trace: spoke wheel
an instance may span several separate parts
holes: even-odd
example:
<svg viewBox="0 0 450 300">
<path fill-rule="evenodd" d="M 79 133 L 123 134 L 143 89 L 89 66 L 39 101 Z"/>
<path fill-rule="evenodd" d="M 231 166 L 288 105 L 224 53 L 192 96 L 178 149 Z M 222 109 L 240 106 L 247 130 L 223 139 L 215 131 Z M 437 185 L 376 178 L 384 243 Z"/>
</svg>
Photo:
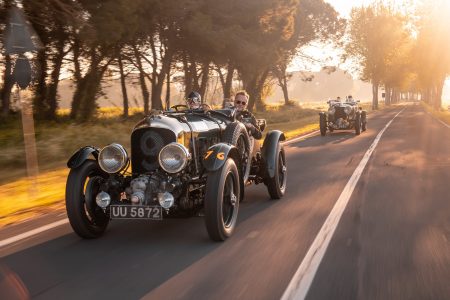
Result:
<svg viewBox="0 0 450 300">
<path fill-rule="evenodd" d="M 87 160 L 79 167 L 70 171 L 67 181 L 66 188 L 66 208 L 69 221 L 74 231 L 80 236 L 84 238 L 97 238 L 103 234 L 109 222 L 108 218 L 101 208 L 96 205 L 95 198 L 100 189 L 100 185 L 105 175 L 100 169 L 95 161 L 91 160 Z"/>
<path fill-rule="evenodd" d="M 271 199 L 279 199 L 283 197 L 285 193 L 286 189 L 287 181 L 287 170 L 286 159 L 284 149 L 280 144 L 278 144 L 277 151 L 275 170 L 274 177 L 266 179 L 266 183 L 268 190 Z"/>
<path fill-rule="evenodd" d="M 205 194 L 205 224 L 210 238 L 215 241 L 223 241 L 231 236 L 236 225 L 238 213 L 239 205 L 240 186 L 239 179 L 239 172 L 233 160 L 229 158 L 219 170 L 208 173 Z"/>
</svg>

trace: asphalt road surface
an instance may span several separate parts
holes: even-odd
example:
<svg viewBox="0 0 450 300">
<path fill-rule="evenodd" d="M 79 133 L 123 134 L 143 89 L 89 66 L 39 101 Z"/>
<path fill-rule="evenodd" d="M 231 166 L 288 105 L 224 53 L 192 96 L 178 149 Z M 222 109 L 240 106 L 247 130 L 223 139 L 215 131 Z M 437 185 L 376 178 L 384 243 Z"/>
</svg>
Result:
<svg viewBox="0 0 450 300">
<path fill-rule="evenodd" d="M 247 187 L 244 201 L 240 206 L 239 223 L 233 236 L 222 244 L 209 241 L 202 218 L 168 219 L 161 222 L 131 221 L 112 221 L 105 235 L 98 240 L 82 240 L 65 224 L 0 248 L 0 270 L 3 274 L 0 293 L 6 294 L 5 286 L 15 286 L 18 294 L 38 299 L 280 299 L 284 293 L 347 183 L 377 135 L 404 107 L 397 107 L 369 115 L 368 130 L 359 136 L 350 131 L 336 132 L 325 137 L 314 136 L 287 146 L 288 182 L 286 197 L 278 201 L 270 201 L 264 185 Z M 450 299 L 450 129 L 437 121 L 417 105 L 409 105 L 393 121 L 383 134 L 358 181 L 307 291 L 306 299 Z M 64 213 L 56 213 L 36 220 L 3 229 L 0 233 L 0 240 L 64 218 Z"/>
</svg>

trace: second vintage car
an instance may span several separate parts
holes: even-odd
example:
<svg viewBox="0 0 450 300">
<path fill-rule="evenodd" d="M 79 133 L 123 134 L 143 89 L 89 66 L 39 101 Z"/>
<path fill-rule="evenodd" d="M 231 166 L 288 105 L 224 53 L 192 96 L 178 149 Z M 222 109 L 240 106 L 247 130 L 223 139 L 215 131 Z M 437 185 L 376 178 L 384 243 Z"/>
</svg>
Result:
<svg viewBox="0 0 450 300">
<path fill-rule="evenodd" d="M 167 217 L 204 215 L 207 232 L 212 240 L 223 241 L 231 235 L 236 225 L 240 200 L 243 199 L 244 187 L 250 183 L 265 183 L 271 199 L 279 199 L 285 194 L 287 173 L 285 152 L 281 143 L 285 138 L 283 132 L 275 130 L 268 132 L 261 147 L 258 141 L 251 137 L 242 123 L 236 119 L 235 109 L 213 110 L 187 110 L 179 111 L 177 106 L 175 111 L 158 112 L 146 117 L 136 125 L 131 134 L 131 159 L 123 145 L 113 143 L 102 148 L 87 146 L 80 149 L 70 158 L 67 164 L 71 170 L 68 176 L 66 190 L 66 207 L 69 220 L 74 231 L 83 238 L 96 238 L 102 235 L 111 219 L 143 219 L 160 220 Z M 266 123 L 260 119 L 260 126 L 263 131 Z"/>
<path fill-rule="evenodd" d="M 356 135 L 360 135 L 361 132 L 366 130 L 367 124 L 367 115 L 366 111 L 362 109 L 362 107 L 358 106 L 358 102 L 350 98 L 343 102 L 336 100 L 331 100 L 327 101 L 329 107 L 327 112 L 319 112 L 319 118 L 320 132 L 322 136 L 325 136 L 327 131 L 333 132 L 335 130 L 349 130 L 354 129 Z"/>
</svg>

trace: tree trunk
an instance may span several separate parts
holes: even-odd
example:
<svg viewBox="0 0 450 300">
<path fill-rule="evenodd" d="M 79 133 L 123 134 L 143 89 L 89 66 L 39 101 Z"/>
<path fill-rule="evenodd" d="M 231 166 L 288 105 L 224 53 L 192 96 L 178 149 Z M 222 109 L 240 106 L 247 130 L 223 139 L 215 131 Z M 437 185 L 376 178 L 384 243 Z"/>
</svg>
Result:
<svg viewBox="0 0 450 300">
<path fill-rule="evenodd" d="M 95 50 L 91 50 L 91 61 L 88 72 L 86 74 L 82 79 L 78 81 L 74 94 L 72 104 L 72 109 L 70 115 L 71 118 L 84 122 L 91 118 L 97 109 L 96 102 L 96 98 L 101 88 L 101 82 L 103 75 L 111 61 L 111 59 L 101 67 L 100 64 L 104 57 L 97 57 Z"/>
<path fill-rule="evenodd" d="M 228 70 L 226 78 L 225 83 L 223 90 L 224 99 L 230 99 L 231 97 L 231 95 L 234 71 L 235 70 L 234 66 L 230 63 L 228 65 Z"/>
<path fill-rule="evenodd" d="M 217 69 L 217 73 L 218 71 L 220 81 L 222 86 L 223 94 L 222 107 L 225 107 L 225 105 L 227 101 L 231 101 L 231 95 L 232 85 L 234 74 L 234 66 L 230 63 L 229 62 L 227 71 L 226 78 L 219 66 Z"/>
<path fill-rule="evenodd" d="M 142 94 L 144 105 L 144 114 L 147 115 L 149 114 L 149 94 L 147 86 L 145 81 L 145 77 L 143 68 L 140 54 L 136 46 L 134 45 L 133 44 L 133 48 L 138 68 L 139 72 L 139 77 Z"/>
<path fill-rule="evenodd" d="M 43 50 L 39 51 L 37 55 L 38 67 L 38 82 L 36 86 L 35 94 L 34 99 L 34 111 L 38 118 L 43 118 L 46 114 L 49 109 L 49 105 L 46 101 L 47 89 L 46 81 L 47 77 L 47 60 L 46 49 L 44 48 Z"/>
<path fill-rule="evenodd" d="M 289 98 L 287 85 L 287 81 L 285 76 L 284 75 L 282 79 L 281 82 L 279 78 L 279 82 L 281 88 L 282 88 L 284 99 L 285 105 L 289 105 L 290 104 L 289 100 L 290 100 Z"/>
<path fill-rule="evenodd" d="M 57 51 L 58 51 L 53 60 L 53 69 L 51 75 L 51 82 L 47 89 L 46 101 L 49 106 L 49 108 L 46 114 L 46 119 L 50 119 L 55 120 L 56 118 L 56 112 L 58 107 L 57 94 L 58 87 L 59 83 L 59 78 L 61 70 L 63 60 L 66 53 L 64 53 L 64 41 L 63 40 L 58 44 Z"/>
<path fill-rule="evenodd" d="M 6 54 L 5 55 L 5 67 L 3 79 L 3 86 L 1 92 L 2 110 L 1 112 L 2 116 L 6 116 L 9 114 L 10 108 L 10 101 L 11 91 L 14 84 L 12 76 L 12 66 L 11 59 L 10 55 Z"/>
<path fill-rule="evenodd" d="M 210 64 L 209 62 L 207 63 L 203 63 L 202 68 L 201 84 L 199 86 L 199 92 L 202 97 L 202 104 L 203 102 L 204 104 L 206 95 L 205 95 L 208 82 L 209 78 L 209 72 Z"/>
<path fill-rule="evenodd" d="M 391 105 L 391 91 L 392 89 L 388 86 L 386 86 L 385 89 L 385 105 L 387 106 Z"/>
<path fill-rule="evenodd" d="M 83 122 L 89 120 L 94 114 L 97 108 L 96 101 L 97 95 L 100 90 L 101 80 L 103 76 L 104 71 L 91 70 L 89 74 L 83 78 L 87 81 L 86 86 L 86 89 L 83 94 L 83 96 L 80 107 L 79 113 L 77 119 Z"/>
<path fill-rule="evenodd" d="M 442 78 L 444 79 L 441 79 L 437 82 L 436 91 L 435 109 L 440 110 L 442 106 L 442 96 L 443 90 L 445 83 L 445 78 Z"/>
<path fill-rule="evenodd" d="M 73 46 L 74 64 L 74 74 L 75 82 L 77 82 L 81 80 L 82 79 L 80 63 L 80 52 L 81 46 L 79 41 L 76 37 L 74 40 Z"/>
<path fill-rule="evenodd" d="M 372 108 L 374 110 L 378 110 L 378 92 L 379 84 L 377 83 L 372 83 L 372 91 L 373 95 Z"/>
<path fill-rule="evenodd" d="M 159 74 L 157 74 L 156 78 L 153 78 L 155 82 L 152 86 L 152 93 L 151 97 L 152 101 L 152 109 L 159 109 L 157 110 L 163 109 L 162 100 L 162 90 L 164 82 L 164 79 L 169 72 L 170 74 L 170 69 L 172 61 L 172 52 L 168 51 L 166 51 L 162 61 L 161 69 Z"/>
<path fill-rule="evenodd" d="M 166 97 L 165 102 L 166 110 L 168 110 L 170 108 L 171 104 L 170 98 L 171 96 L 171 79 L 170 72 L 167 73 L 166 82 Z"/>
<path fill-rule="evenodd" d="M 183 62 L 184 76 L 185 96 L 186 98 L 193 89 L 193 77 L 191 73 L 191 69 L 188 60 L 187 55 L 183 55 Z"/>
<path fill-rule="evenodd" d="M 125 78 L 125 76 L 123 68 L 122 57 L 119 48 L 118 59 L 117 57 L 118 61 L 120 74 L 121 87 L 123 99 L 123 117 L 126 118 L 129 116 L 129 104 L 126 85 Z"/>
<path fill-rule="evenodd" d="M 262 92 L 266 79 L 268 75 L 268 70 L 261 73 L 250 73 L 243 76 L 243 81 L 245 90 L 247 91 L 250 97 L 247 109 L 252 112 L 256 104 L 256 109 L 264 111 L 265 109 L 265 105 L 262 99 Z"/>
</svg>

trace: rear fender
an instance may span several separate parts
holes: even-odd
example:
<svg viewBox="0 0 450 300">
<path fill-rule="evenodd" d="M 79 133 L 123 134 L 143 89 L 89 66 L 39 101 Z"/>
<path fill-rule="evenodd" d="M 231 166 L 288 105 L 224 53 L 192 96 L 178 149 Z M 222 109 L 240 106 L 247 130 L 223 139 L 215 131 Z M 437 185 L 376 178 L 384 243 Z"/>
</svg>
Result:
<svg viewBox="0 0 450 300">
<path fill-rule="evenodd" d="M 263 144 L 262 151 L 262 157 L 265 164 L 266 174 L 269 178 L 273 178 L 275 175 L 275 169 L 276 165 L 277 153 L 278 143 L 286 139 L 284 133 L 278 130 L 273 130 L 267 134 Z"/>
<path fill-rule="evenodd" d="M 94 156 L 95 160 L 98 160 L 99 150 L 99 149 L 93 146 L 86 146 L 80 149 L 71 156 L 67 163 L 68 168 L 73 169 L 78 167 L 85 161 L 86 161 L 91 154 Z"/>
<path fill-rule="evenodd" d="M 239 158 L 239 151 L 235 146 L 224 143 L 219 143 L 210 147 L 206 152 L 203 158 L 202 162 L 205 169 L 210 172 L 219 170 L 223 166 L 225 162 L 229 157 L 233 159 L 239 168 L 240 163 Z"/>
</svg>

